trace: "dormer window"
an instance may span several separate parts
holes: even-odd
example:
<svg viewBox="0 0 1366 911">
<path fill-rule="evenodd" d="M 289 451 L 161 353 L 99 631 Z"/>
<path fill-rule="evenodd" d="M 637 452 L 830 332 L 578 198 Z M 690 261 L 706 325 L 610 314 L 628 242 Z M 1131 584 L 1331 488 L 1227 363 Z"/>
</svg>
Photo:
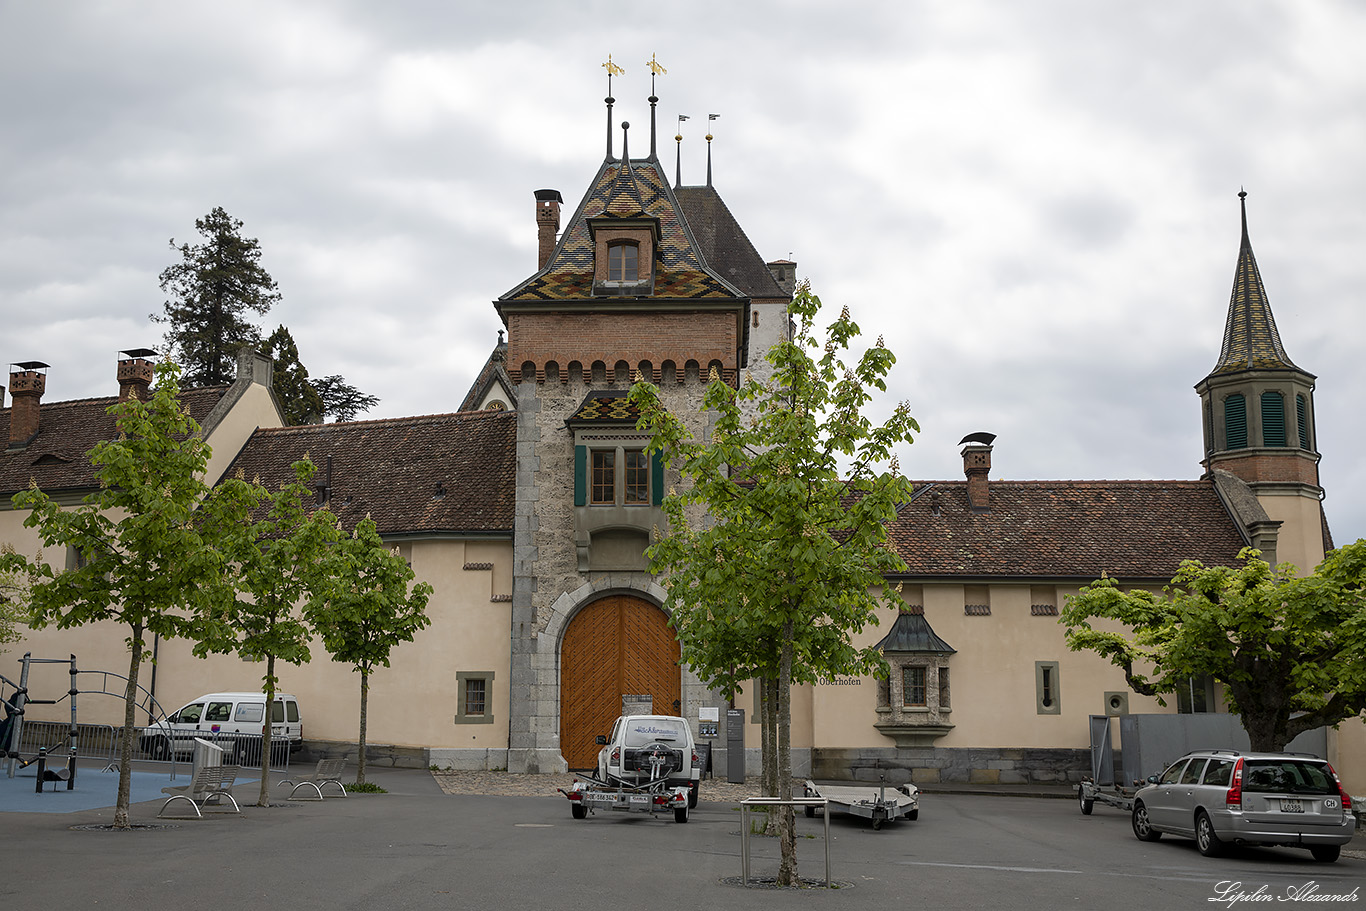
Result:
<svg viewBox="0 0 1366 911">
<path fill-rule="evenodd" d="M 639 247 L 637 243 L 631 242 L 618 242 L 611 244 L 608 248 L 608 281 L 617 282 L 635 282 L 639 280 Z"/>
<path fill-rule="evenodd" d="M 652 290 L 656 249 L 661 237 L 658 219 L 645 217 L 627 218 L 606 216 L 587 220 L 594 243 L 594 257 L 593 294 L 607 296 L 649 296 Z"/>
</svg>

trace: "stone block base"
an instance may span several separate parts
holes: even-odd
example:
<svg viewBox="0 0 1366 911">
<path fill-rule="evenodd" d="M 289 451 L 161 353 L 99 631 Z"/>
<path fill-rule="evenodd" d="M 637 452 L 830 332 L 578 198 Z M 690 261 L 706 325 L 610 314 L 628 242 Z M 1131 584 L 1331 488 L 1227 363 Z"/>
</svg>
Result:
<svg viewBox="0 0 1366 911">
<path fill-rule="evenodd" d="M 429 753 L 429 766 L 441 770 L 470 771 L 506 771 L 508 764 L 508 751 L 504 749 L 482 749 L 430 748 Z"/>
<path fill-rule="evenodd" d="M 1075 783 L 1090 774 L 1090 754 L 1088 750 L 1032 748 L 956 748 L 918 747 L 914 748 L 868 748 L 862 749 L 816 748 L 811 751 L 812 777 L 824 780 L 841 780 L 874 782 L 884 780 L 890 784 L 901 784 L 908 780 L 918 784 L 1058 784 Z"/>
<path fill-rule="evenodd" d="M 409 747 L 367 743 L 366 756 L 367 767 L 424 769 L 430 766 L 429 751 L 426 747 Z M 352 742 L 306 740 L 300 750 L 291 760 L 292 765 L 315 762 L 322 759 L 349 759 L 348 768 L 353 768 L 358 754 L 358 743 Z"/>
</svg>

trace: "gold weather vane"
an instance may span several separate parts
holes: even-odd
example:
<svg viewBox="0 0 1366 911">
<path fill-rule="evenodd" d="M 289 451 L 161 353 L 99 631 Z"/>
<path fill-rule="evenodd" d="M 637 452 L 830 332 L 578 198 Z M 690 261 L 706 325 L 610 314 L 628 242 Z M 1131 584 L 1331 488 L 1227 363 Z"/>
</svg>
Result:
<svg viewBox="0 0 1366 911">
<path fill-rule="evenodd" d="M 667 74 L 667 71 L 662 65 L 657 62 L 655 54 L 652 54 L 651 60 L 646 64 L 654 75 Z"/>
<path fill-rule="evenodd" d="M 614 75 L 623 75 L 625 71 L 623 68 L 613 62 L 610 53 L 607 62 L 601 65 L 608 71 L 609 78 Z"/>
</svg>

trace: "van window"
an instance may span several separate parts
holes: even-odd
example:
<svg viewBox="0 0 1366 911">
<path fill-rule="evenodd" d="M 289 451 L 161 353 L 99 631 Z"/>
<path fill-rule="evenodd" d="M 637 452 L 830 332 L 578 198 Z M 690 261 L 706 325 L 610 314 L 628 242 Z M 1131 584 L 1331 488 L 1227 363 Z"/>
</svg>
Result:
<svg viewBox="0 0 1366 911">
<path fill-rule="evenodd" d="M 284 706 L 284 702 L 276 700 L 272 705 L 271 720 L 274 723 L 281 723 L 285 721 Z"/>
<path fill-rule="evenodd" d="M 251 722 L 260 723 L 263 717 L 264 703 L 240 703 L 236 710 L 235 721 L 240 722 Z"/>
<path fill-rule="evenodd" d="M 288 723 L 297 723 L 300 719 L 297 702 L 291 701 L 285 702 Z"/>
<path fill-rule="evenodd" d="M 225 722 L 229 720 L 232 712 L 232 703 L 228 702 L 210 702 L 204 715 L 203 720 L 206 722 Z"/>
<path fill-rule="evenodd" d="M 200 721 L 203 711 L 204 706 L 201 702 L 184 706 L 170 720 L 177 723 L 183 723 L 196 724 Z"/>
</svg>

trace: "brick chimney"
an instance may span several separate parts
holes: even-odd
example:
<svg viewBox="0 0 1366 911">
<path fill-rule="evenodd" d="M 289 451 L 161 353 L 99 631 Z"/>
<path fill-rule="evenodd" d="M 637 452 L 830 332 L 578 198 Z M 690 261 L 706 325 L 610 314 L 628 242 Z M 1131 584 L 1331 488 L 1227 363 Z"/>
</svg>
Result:
<svg viewBox="0 0 1366 911">
<path fill-rule="evenodd" d="M 985 512 L 990 510 L 989 476 L 992 448 L 990 444 L 970 443 L 963 448 L 962 452 L 965 475 L 967 479 L 967 487 L 969 506 L 974 512 Z"/>
<path fill-rule="evenodd" d="M 555 246 L 557 233 L 560 226 L 560 206 L 563 201 L 559 191 L 551 189 L 535 190 L 536 206 L 536 220 L 538 228 L 538 269 L 543 269 L 548 264 Z"/>
<path fill-rule="evenodd" d="M 45 390 L 46 376 L 39 370 L 45 370 L 50 365 L 35 361 L 14 363 L 9 380 L 9 389 L 12 399 L 8 445 L 9 449 L 22 449 L 38 433 L 40 421 L 40 400 Z"/>
<path fill-rule="evenodd" d="M 121 403 L 133 398 L 146 402 L 150 396 L 149 389 L 154 376 L 155 366 L 149 358 L 157 354 L 151 349 L 138 348 L 121 351 L 127 357 L 119 360 L 117 371 L 119 386 L 119 402 Z"/>
</svg>

